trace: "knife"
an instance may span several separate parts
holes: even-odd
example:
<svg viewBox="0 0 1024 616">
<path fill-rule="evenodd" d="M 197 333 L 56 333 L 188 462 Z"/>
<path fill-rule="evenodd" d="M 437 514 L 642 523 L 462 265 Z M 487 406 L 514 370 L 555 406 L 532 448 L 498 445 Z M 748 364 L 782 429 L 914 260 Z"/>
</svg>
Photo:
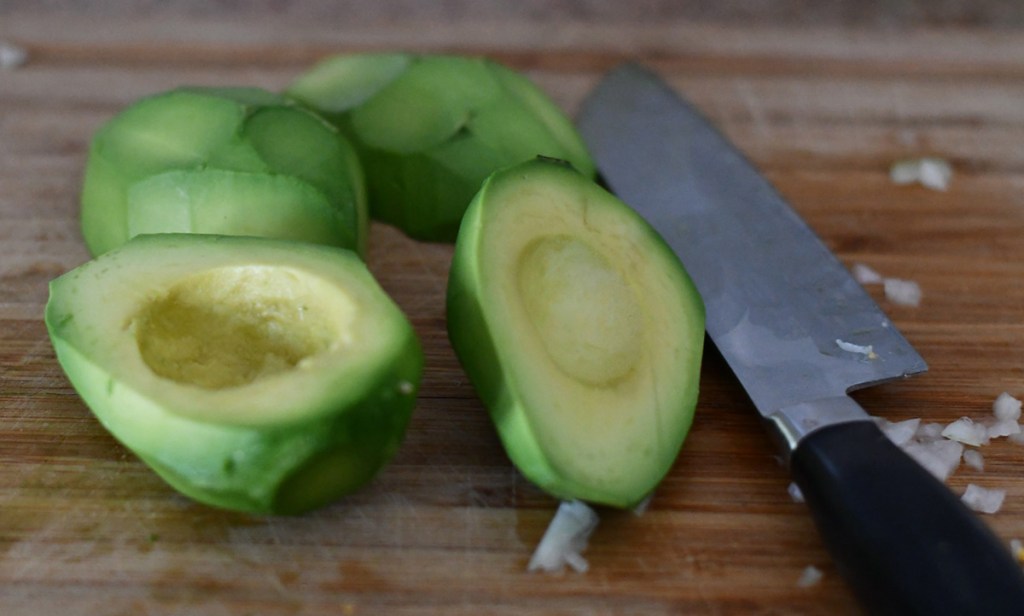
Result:
<svg viewBox="0 0 1024 616">
<path fill-rule="evenodd" d="M 608 187 L 651 223 L 678 254 L 705 301 L 707 333 L 738 378 L 778 446 L 813 515 L 825 545 L 862 606 L 871 614 L 1024 614 L 1024 574 L 1006 546 L 938 480 L 889 441 L 868 413 L 847 394 L 851 391 L 924 372 L 928 366 L 841 263 L 768 182 L 702 115 L 649 70 L 629 63 L 610 72 L 583 103 L 577 125 Z"/>
</svg>

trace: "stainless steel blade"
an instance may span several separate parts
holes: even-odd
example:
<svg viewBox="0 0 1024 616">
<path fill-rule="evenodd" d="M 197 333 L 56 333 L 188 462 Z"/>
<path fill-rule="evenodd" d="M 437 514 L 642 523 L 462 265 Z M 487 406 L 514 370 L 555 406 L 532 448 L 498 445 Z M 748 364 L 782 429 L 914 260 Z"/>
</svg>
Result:
<svg viewBox="0 0 1024 616">
<path fill-rule="evenodd" d="M 577 124 L 608 186 L 652 224 L 678 254 L 703 296 L 707 310 L 707 331 L 761 413 L 780 428 L 791 447 L 806 433 L 827 424 L 867 418 L 863 411 L 845 395 L 850 390 L 926 371 L 927 365 L 841 263 L 768 182 L 701 114 L 652 73 L 632 64 L 613 70 L 584 102 Z M 870 353 L 852 351 L 846 343 L 872 349 Z"/>
</svg>

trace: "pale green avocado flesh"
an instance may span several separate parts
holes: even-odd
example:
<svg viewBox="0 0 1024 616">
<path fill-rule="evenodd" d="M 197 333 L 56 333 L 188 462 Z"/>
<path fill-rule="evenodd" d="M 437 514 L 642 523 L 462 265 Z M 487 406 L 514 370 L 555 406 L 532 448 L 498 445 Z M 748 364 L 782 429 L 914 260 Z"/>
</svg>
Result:
<svg viewBox="0 0 1024 616">
<path fill-rule="evenodd" d="M 260 236 L 300 240 L 349 248 L 365 253 L 368 222 L 365 181 L 355 150 L 336 128 L 310 111 L 281 96 L 255 88 L 182 88 L 145 98 L 123 110 L 100 128 L 92 140 L 85 172 L 81 200 L 82 233 L 93 256 L 105 253 L 141 233 L 179 232 Z M 218 211 L 207 216 L 195 199 L 189 207 L 193 212 L 185 226 L 179 210 L 184 199 L 167 202 L 168 212 L 163 212 L 165 196 L 176 190 L 193 195 L 200 190 L 219 193 Z M 149 199 L 146 194 L 156 180 L 164 190 L 162 197 Z M 261 199 L 263 191 L 270 191 L 273 197 Z M 219 177 L 229 181 L 218 187 Z"/>
<path fill-rule="evenodd" d="M 656 232 L 631 209 L 583 175 L 556 161 L 535 160 L 495 173 L 484 184 L 467 211 L 455 246 L 447 297 L 448 335 L 461 363 L 491 415 L 509 457 L 528 479 L 558 498 L 583 500 L 619 507 L 634 506 L 652 492 L 672 466 L 691 425 L 696 405 L 704 334 L 704 304 L 677 257 Z"/>
<path fill-rule="evenodd" d="M 58 359 L 69 380 L 102 424 L 176 489 L 198 501 L 220 507 L 256 513 L 299 513 L 331 502 L 368 482 L 397 451 L 413 409 L 422 372 L 423 354 L 411 324 L 379 286 L 353 251 L 319 245 L 261 238 L 191 234 L 142 235 L 52 281 L 44 318 Z"/>
<path fill-rule="evenodd" d="M 587 177 L 594 177 L 595 167 L 571 121 L 544 93 L 527 78 L 495 62 L 481 58 L 391 53 L 332 56 L 299 77 L 288 89 L 288 94 L 311 107 L 337 126 L 355 145 L 365 170 L 371 216 L 396 226 L 413 238 L 430 241 L 454 241 L 463 213 L 482 183 L 493 171 L 543 155 L 568 161 Z"/>
</svg>

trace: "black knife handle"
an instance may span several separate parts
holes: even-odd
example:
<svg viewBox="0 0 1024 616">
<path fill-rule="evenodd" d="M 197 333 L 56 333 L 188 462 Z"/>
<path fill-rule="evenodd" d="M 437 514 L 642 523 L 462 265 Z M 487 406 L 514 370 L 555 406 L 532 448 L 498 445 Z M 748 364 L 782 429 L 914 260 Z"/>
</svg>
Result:
<svg viewBox="0 0 1024 616">
<path fill-rule="evenodd" d="M 791 456 L 791 471 L 814 517 L 819 530 L 840 571 L 868 613 L 909 615 L 976 614 L 988 616 L 1024 614 L 1024 572 L 1003 542 L 941 482 L 889 441 L 872 421 L 859 421 L 825 427 L 804 437 Z"/>
</svg>

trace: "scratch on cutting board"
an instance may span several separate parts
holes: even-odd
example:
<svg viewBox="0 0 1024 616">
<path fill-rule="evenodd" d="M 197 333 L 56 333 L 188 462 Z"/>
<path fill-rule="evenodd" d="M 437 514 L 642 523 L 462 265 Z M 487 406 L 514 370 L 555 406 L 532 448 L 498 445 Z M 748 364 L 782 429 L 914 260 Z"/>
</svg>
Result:
<svg viewBox="0 0 1024 616">
<path fill-rule="evenodd" d="M 770 135 L 770 124 L 749 81 L 745 79 L 738 78 L 733 80 L 732 85 L 738 99 L 743 103 L 744 107 L 752 121 L 755 129 L 759 137 L 766 138 Z"/>
<path fill-rule="evenodd" d="M 901 82 L 895 81 L 888 85 L 887 92 L 891 98 L 888 102 L 888 107 L 892 112 L 895 117 L 895 126 L 900 129 L 897 137 L 901 145 L 915 149 L 920 146 L 920 136 L 916 130 L 911 126 L 907 126 L 910 116 L 904 103 L 905 95 L 904 97 L 905 87 Z"/>
<path fill-rule="evenodd" d="M 447 286 L 447 272 L 440 272 L 432 271 L 428 264 L 428 256 L 426 253 L 426 248 L 423 243 L 417 242 L 412 243 L 417 257 L 416 260 L 428 280 L 434 281 L 434 291 L 441 297 L 445 297 Z"/>
<path fill-rule="evenodd" d="M 447 290 L 447 261 L 438 259 L 432 255 L 433 251 L 443 249 L 440 247 L 410 240 L 399 245 L 400 249 L 383 253 L 383 261 L 400 258 L 394 255 L 405 254 L 401 261 L 404 268 L 403 277 L 415 281 L 411 288 L 424 284 L 426 292 L 400 292 L 398 280 L 393 290 L 395 299 L 409 314 L 414 315 L 435 311 L 437 307 L 444 305 L 443 299 Z M 382 263 L 380 269 L 387 269 Z"/>
<path fill-rule="evenodd" d="M 10 374 L 19 369 L 25 369 L 38 362 L 46 360 L 46 356 L 50 354 L 50 339 L 44 335 L 36 339 L 15 361 L 11 366 Z M 40 388 L 44 389 L 52 387 L 57 383 L 62 382 L 64 378 L 62 373 L 46 370 L 25 370 L 21 382 L 33 389 Z"/>
</svg>

